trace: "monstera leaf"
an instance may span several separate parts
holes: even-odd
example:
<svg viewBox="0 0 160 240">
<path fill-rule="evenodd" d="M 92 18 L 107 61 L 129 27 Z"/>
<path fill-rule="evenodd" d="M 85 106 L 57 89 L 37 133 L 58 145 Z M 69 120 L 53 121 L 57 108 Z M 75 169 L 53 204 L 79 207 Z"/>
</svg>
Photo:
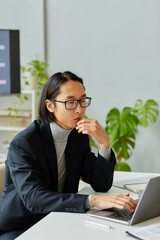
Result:
<svg viewBox="0 0 160 240">
<path fill-rule="evenodd" d="M 145 127 L 149 126 L 149 124 L 153 125 L 156 121 L 159 114 L 159 107 L 158 103 L 153 100 L 148 100 L 144 103 L 142 100 L 138 99 L 135 105 L 135 114 L 139 119 L 139 124 Z"/>
<path fill-rule="evenodd" d="M 121 112 L 116 108 L 111 109 L 107 116 L 106 121 L 106 126 L 105 130 L 109 136 L 110 138 L 111 147 L 112 146 L 114 146 L 118 139 L 124 136 L 130 136 L 137 128 L 139 120 L 138 121 L 137 115 L 136 117 L 134 113 L 133 115 L 133 108 L 127 107 L 125 107 Z"/>
<path fill-rule="evenodd" d="M 106 120 L 106 126 L 105 130 L 109 136 L 110 138 L 110 143 L 116 154 L 117 159 L 116 168 L 114 169 L 119 170 L 130 171 L 129 169 L 129 165 L 121 161 L 122 158 L 126 160 L 132 155 L 132 152 L 135 146 L 135 135 L 138 124 L 142 125 L 143 127 L 147 127 L 150 123 L 151 125 L 155 123 L 159 114 L 159 108 L 158 103 L 153 100 L 148 100 L 144 103 L 142 100 L 138 99 L 134 107 L 135 108 L 125 107 L 121 112 L 116 108 L 111 109 L 108 114 Z"/>
<path fill-rule="evenodd" d="M 113 145 L 114 146 L 110 146 L 115 150 L 117 157 L 118 158 L 116 159 L 121 160 L 121 158 L 123 158 L 127 160 L 132 154 L 132 150 L 134 149 L 135 145 L 135 135 L 133 132 L 132 134 L 124 136 L 117 138 L 117 139 Z"/>
</svg>

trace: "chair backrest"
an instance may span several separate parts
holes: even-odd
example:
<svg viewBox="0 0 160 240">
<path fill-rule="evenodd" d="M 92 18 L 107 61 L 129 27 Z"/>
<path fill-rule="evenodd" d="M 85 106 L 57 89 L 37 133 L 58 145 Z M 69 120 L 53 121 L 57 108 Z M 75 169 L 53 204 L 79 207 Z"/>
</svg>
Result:
<svg viewBox="0 0 160 240">
<path fill-rule="evenodd" d="M 0 197 L 1 195 L 3 190 L 5 178 L 5 164 L 3 163 L 1 164 L 0 165 Z"/>
</svg>

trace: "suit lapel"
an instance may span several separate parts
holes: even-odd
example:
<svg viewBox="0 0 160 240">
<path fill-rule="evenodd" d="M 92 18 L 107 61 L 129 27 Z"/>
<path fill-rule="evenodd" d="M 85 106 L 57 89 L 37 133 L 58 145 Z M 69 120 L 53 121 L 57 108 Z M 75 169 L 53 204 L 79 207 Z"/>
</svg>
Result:
<svg viewBox="0 0 160 240">
<path fill-rule="evenodd" d="M 58 189 L 58 176 L 57 163 L 57 159 L 55 147 L 52 135 L 50 128 L 50 125 L 45 123 L 41 122 L 40 129 L 40 133 L 42 140 L 46 156 L 47 156 L 47 160 L 51 174 L 52 179 L 50 180 L 53 181 L 53 179 L 57 187 L 57 191 Z"/>
</svg>

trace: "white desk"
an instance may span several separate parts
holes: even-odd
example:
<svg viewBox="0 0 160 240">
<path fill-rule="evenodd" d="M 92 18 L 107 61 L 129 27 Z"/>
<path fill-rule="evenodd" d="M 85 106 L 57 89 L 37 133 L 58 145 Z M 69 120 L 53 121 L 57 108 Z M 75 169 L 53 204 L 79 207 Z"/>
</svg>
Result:
<svg viewBox="0 0 160 240">
<path fill-rule="evenodd" d="M 97 222 L 109 225 L 113 227 L 113 229 L 108 229 L 103 227 L 91 225 L 84 223 L 84 219 L 88 219 L 89 217 L 88 213 L 84 214 L 70 213 L 51 213 L 43 219 L 17 238 L 17 240 L 45 240 L 43 239 L 51 240 L 55 239 L 60 240 L 68 239 L 73 240 L 71 239 L 82 240 L 91 240 L 89 239 L 95 240 L 102 239 L 100 240 L 113 239 L 129 239 L 133 239 L 124 232 L 133 227 L 120 224 L 105 220 L 96 219 Z M 115 172 L 114 181 L 135 178 L 137 178 L 150 175 L 146 173 L 133 173 Z M 86 193 L 91 194 L 96 194 L 91 188 L 88 184 L 81 182 L 79 192 L 81 195 Z M 151 220 L 144 222 L 140 224 L 134 225 L 134 227 L 139 227 L 158 222 L 160 221 L 160 216 Z M 105 193 L 107 194 L 127 193 L 128 191 L 118 188 L 112 187 L 109 192 Z M 137 198 L 137 194 L 131 193 L 132 198 Z M 103 193 L 96 193 L 98 195 L 105 194 Z"/>
</svg>

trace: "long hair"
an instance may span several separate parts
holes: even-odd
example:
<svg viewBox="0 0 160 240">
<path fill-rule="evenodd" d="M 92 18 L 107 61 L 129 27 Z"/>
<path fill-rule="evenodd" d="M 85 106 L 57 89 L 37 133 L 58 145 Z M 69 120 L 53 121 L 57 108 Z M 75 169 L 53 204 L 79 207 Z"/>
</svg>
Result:
<svg viewBox="0 0 160 240">
<path fill-rule="evenodd" d="M 73 73 L 68 71 L 64 71 L 66 72 L 60 72 L 56 73 L 49 78 L 44 85 L 42 91 L 38 109 L 38 113 L 41 120 L 42 121 L 47 123 L 52 122 L 54 121 L 54 117 L 53 113 L 49 112 L 47 108 L 46 107 L 45 102 L 47 99 L 53 101 L 60 92 L 60 89 L 61 85 L 69 80 L 78 81 L 83 85 L 84 89 L 85 89 L 82 78 L 79 77 Z"/>
</svg>

